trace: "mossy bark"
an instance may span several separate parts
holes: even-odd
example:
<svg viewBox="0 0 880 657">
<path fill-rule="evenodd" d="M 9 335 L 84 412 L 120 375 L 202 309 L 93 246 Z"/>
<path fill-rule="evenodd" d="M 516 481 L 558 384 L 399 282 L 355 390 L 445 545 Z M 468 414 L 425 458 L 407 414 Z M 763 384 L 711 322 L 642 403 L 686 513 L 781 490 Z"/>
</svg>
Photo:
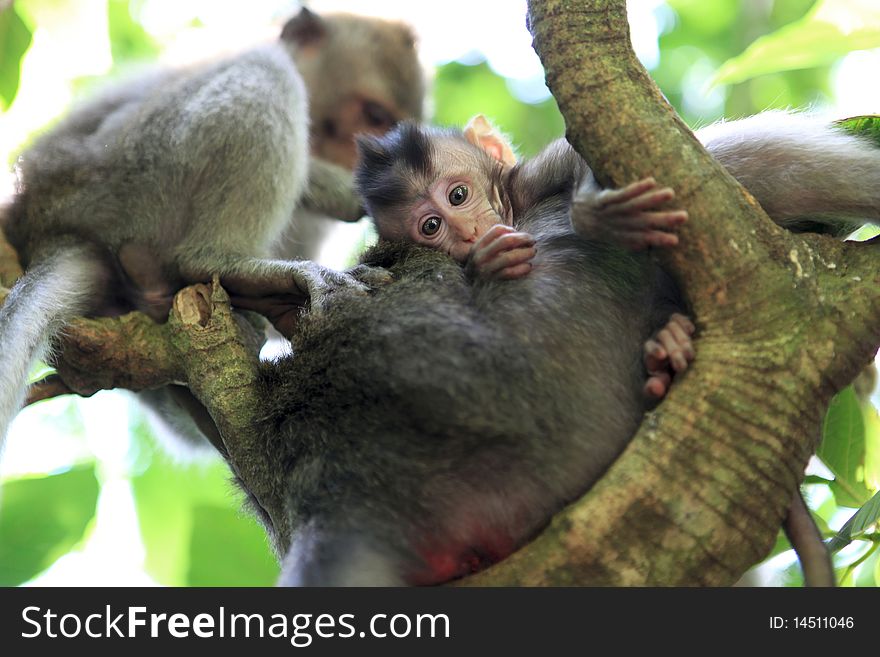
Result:
<svg viewBox="0 0 880 657">
<path fill-rule="evenodd" d="M 842 244 L 819 236 L 797 236 L 777 228 L 745 190 L 708 155 L 659 92 L 630 47 L 624 0 L 532 0 L 529 4 L 529 24 L 552 91 L 567 122 L 568 137 L 605 184 L 619 186 L 650 175 L 676 190 L 677 204 L 688 209 L 690 220 L 681 231 L 681 245 L 663 256 L 685 290 L 698 324 L 697 362 L 676 384 L 663 404 L 646 418 L 629 448 L 585 497 L 559 514 L 541 536 L 507 560 L 466 582 L 483 585 L 722 585 L 734 583 L 745 570 L 768 553 L 818 437 L 827 401 L 868 363 L 880 344 L 880 244 Z"/>
</svg>

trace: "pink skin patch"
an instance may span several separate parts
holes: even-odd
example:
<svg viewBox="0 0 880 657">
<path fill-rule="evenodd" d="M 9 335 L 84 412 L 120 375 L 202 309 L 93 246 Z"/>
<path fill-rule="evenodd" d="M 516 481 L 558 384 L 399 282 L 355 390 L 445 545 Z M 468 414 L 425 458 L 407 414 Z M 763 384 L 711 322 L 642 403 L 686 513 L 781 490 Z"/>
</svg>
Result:
<svg viewBox="0 0 880 657">
<path fill-rule="evenodd" d="M 407 225 L 407 236 L 416 243 L 443 251 L 461 263 L 466 262 L 474 244 L 494 225 L 508 222 L 499 213 L 486 195 L 486 190 L 469 177 L 463 176 L 445 177 L 438 180 L 429 188 L 427 198 L 412 209 Z"/>
<path fill-rule="evenodd" d="M 425 565 L 425 570 L 413 573 L 406 579 L 408 583 L 414 585 L 435 585 L 475 573 L 503 559 L 514 551 L 515 544 L 508 535 L 500 533 L 492 533 L 483 527 L 477 528 L 470 535 L 475 538 L 471 545 L 456 544 L 439 547 L 435 541 L 426 542 L 419 551 Z"/>
<path fill-rule="evenodd" d="M 536 256 L 535 239 L 528 233 L 516 231 L 512 226 L 497 224 L 486 231 L 472 248 L 466 265 L 470 275 L 505 280 L 520 278 L 528 274 L 532 268 L 531 260 Z"/>
<path fill-rule="evenodd" d="M 667 394 L 674 376 L 683 373 L 695 359 L 695 350 L 692 342 L 695 326 L 689 318 L 679 313 L 673 313 L 665 326 L 643 345 L 643 360 L 649 376 L 643 388 L 645 396 L 651 399 L 660 400 Z"/>
</svg>

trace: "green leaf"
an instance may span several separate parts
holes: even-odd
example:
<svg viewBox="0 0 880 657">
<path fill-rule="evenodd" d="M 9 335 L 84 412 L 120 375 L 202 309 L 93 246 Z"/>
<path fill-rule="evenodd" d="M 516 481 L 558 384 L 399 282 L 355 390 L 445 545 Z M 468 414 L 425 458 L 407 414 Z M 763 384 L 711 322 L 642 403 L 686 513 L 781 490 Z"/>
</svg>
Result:
<svg viewBox="0 0 880 657">
<path fill-rule="evenodd" d="M 132 486 L 142 538 L 146 552 L 144 567 L 153 578 L 165 585 L 180 586 L 186 583 L 189 566 L 190 546 L 194 509 L 197 505 L 206 503 L 234 507 L 232 488 L 228 480 L 228 468 L 221 462 L 183 467 L 172 464 L 164 454 L 145 448 L 150 454 L 149 465 L 142 474 L 132 477 Z"/>
<path fill-rule="evenodd" d="M 840 550 L 851 542 L 855 538 L 871 529 L 880 519 L 880 492 L 878 492 L 855 513 L 841 528 L 828 544 L 829 550 L 833 552 Z"/>
<path fill-rule="evenodd" d="M 723 63 L 712 80 L 712 84 L 734 84 L 765 74 L 795 69 L 809 68 L 829 64 L 852 51 L 880 47 L 880 9 L 871 6 L 866 2 L 853 2 L 849 0 L 820 0 L 804 18 L 756 40 L 739 55 Z"/>
<path fill-rule="evenodd" d="M 875 142 L 880 148 L 880 115 L 861 115 L 836 121 L 836 124 L 852 134 L 859 135 L 871 140 Z"/>
<path fill-rule="evenodd" d="M 865 481 L 867 485 L 876 490 L 880 490 L 880 412 L 869 402 L 865 402 L 862 409 L 865 426 Z"/>
<path fill-rule="evenodd" d="M 112 56 L 115 63 L 140 59 L 152 59 L 158 54 L 159 48 L 156 43 L 137 21 L 132 18 L 131 0 L 108 0 L 108 29 Z"/>
<path fill-rule="evenodd" d="M 275 583 L 279 574 L 279 566 L 271 554 L 264 530 L 253 520 L 232 509 L 206 505 L 196 507 L 194 511 L 187 584 L 191 586 L 269 586 Z"/>
<path fill-rule="evenodd" d="M 95 514 L 99 488 L 93 467 L 78 467 L 64 473 L 41 477 L 5 480 L 0 501 L 0 586 L 14 586 L 33 578 L 79 543 Z"/>
<path fill-rule="evenodd" d="M 833 398 L 824 420 L 822 441 L 816 454 L 835 476 L 835 481 L 830 485 L 838 505 L 858 507 L 868 500 L 872 492 L 865 487 L 863 477 L 864 472 L 863 463 L 865 450 L 863 414 L 858 400 L 851 386 L 845 389 Z"/>
<path fill-rule="evenodd" d="M 11 105 L 17 93 L 20 79 L 21 62 L 32 41 L 32 32 L 16 11 L 13 3 L 0 11 L 0 104 L 5 109 Z"/>
</svg>

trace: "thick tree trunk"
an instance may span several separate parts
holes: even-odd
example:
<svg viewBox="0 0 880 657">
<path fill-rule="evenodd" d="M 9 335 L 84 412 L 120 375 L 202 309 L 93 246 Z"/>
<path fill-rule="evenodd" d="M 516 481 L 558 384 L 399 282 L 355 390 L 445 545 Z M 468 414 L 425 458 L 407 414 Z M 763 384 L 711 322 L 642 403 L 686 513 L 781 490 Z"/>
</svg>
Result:
<svg viewBox="0 0 880 657">
<path fill-rule="evenodd" d="M 619 186 L 650 175 L 676 190 L 678 202 L 689 210 L 690 220 L 681 232 L 681 245 L 666 256 L 668 266 L 684 287 L 698 323 L 697 360 L 660 407 L 647 417 L 631 445 L 593 490 L 561 514 L 539 538 L 499 565 L 470 579 L 468 583 L 487 585 L 659 585 L 730 584 L 769 551 L 820 432 L 820 422 L 829 399 L 870 361 L 880 342 L 880 244 L 842 244 L 817 236 L 797 236 L 777 228 L 742 187 L 708 155 L 653 84 L 630 47 L 624 0 L 531 0 L 528 21 L 552 91 L 568 124 L 568 137 L 605 184 Z"/>
</svg>

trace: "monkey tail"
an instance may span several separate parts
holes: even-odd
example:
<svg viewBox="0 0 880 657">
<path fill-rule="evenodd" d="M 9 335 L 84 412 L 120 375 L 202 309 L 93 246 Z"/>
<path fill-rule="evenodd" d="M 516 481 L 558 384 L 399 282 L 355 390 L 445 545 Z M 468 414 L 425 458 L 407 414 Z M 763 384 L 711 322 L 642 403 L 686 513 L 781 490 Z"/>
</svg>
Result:
<svg viewBox="0 0 880 657">
<path fill-rule="evenodd" d="M 102 283 L 102 267 L 94 249 L 86 245 L 66 244 L 47 250 L 43 250 L 12 288 L 0 309 L 0 449 L 10 423 L 25 401 L 29 373 L 37 360 L 48 356 L 50 341 L 71 319 L 88 310 Z"/>
<path fill-rule="evenodd" d="M 827 548 L 805 502 L 799 488 L 793 496 L 789 511 L 783 525 L 786 536 L 799 557 L 804 578 L 804 585 L 808 587 L 836 587 L 836 579 L 832 561 Z"/>
<path fill-rule="evenodd" d="M 880 148 L 868 139 L 850 134 L 822 117 L 803 113 L 772 111 L 744 119 L 713 124 L 697 131 L 697 136 L 711 154 L 742 184 L 747 188 L 775 221 L 794 230 L 807 230 L 844 235 L 865 221 L 877 223 L 880 217 Z"/>
</svg>

